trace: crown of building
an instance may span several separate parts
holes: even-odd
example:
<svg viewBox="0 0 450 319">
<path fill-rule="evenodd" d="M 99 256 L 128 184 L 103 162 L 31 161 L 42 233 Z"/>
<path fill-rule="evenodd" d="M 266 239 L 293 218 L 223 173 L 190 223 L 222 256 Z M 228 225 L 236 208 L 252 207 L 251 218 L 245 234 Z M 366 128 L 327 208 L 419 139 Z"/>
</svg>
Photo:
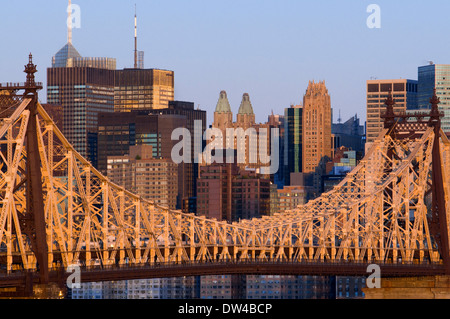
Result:
<svg viewBox="0 0 450 319">
<path fill-rule="evenodd" d="M 221 91 L 220 94 L 218 102 L 216 106 L 215 112 L 218 113 L 231 113 L 231 109 L 230 104 L 228 100 L 226 91 Z"/>
<path fill-rule="evenodd" d="M 241 104 L 239 109 L 238 114 L 254 114 L 253 109 L 251 104 L 249 95 L 248 93 L 244 93 L 243 95 Z"/>
<path fill-rule="evenodd" d="M 324 95 L 328 94 L 328 91 L 325 84 L 325 81 L 320 81 L 316 83 L 313 79 L 313 81 L 309 81 L 308 87 L 306 91 L 306 95 L 316 95 L 321 94 L 319 95 Z"/>
<path fill-rule="evenodd" d="M 216 106 L 215 113 L 232 113 L 229 101 L 227 97 L 227 95 L 226 91 L 221 91 L 220 94 L 218 102 Z M 252 105 L 250 99 L 249 95 L 248 93 L 244 93 L 242 99 L 238 113 L 239 114 L 254 114 Z"/>
</svg>

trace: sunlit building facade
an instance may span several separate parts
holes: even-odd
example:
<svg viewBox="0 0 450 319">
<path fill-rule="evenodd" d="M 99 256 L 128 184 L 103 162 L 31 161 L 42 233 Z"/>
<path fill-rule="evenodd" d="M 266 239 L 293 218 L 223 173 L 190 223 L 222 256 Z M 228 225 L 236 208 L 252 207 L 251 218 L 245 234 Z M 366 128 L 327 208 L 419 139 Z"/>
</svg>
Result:
<svg viewBox="0 0 450 319">
<path fill-rule="evenodd" d="M 384 121 L 381 116 L 386 110 L 385 102 L 391 90 L 395 102 L 394 109 L 394 113 L 406 113 L 407 110 L 417 110 L 418 100 L 418 83 L 416 80 L 402 79 L 387 79 L 383 80 L 367 80 L 367 116 L 366 139 L 366 143 L 373 143 L 383 129 Z"/>
<path fill-rule="evenodd" d="M 331 107 L 331 100 L 324 81 L 315 83 L 314 81 L 310 81 L 303 99 L 303 115 L 302 119 L 303 127 L 303 141 L 302 150 L 303 148 L 302 161 L 302 173 L 314 173 L 320 163 L 331 159 L 333 150 L 332 146 L 331 127 L 332 122 Z"/>
<path fill-rule="evenodd" d="M 433 90 L 436 89 L 436 94 L 440 100 L 439 110 L 443 112 L 444 116 L 441 121 L 441 126 L 445 133 L 450 133 L 450 64 L 431 64 L 426 66 L 422 66 L 418 68 L 418 100 L 419 108 L 424 109 L 430 109 L 430 100 L 433 94 Z"/>
<path fill-rule="evenodd" d="M 114 71 L 112 70 L 87 67 L 55 67 L 47 69 L 47 103 L 54 104 L 62 106 L 63 114 L 63 132 L 65 136 L 80 154 L 89 160 L 95 167 L 97 164 L 97 156 L 96 141 L 98 112 L 114 112 Z"/>
<path fill-rule="evenodd" d="M 174 72 L 169 70 L 149 69 L 125 69 L 121 70 L 116 70 L 115 76 L 114 97 L 114 110 L 117 112 L 123 112 L 135 110 L 154 109 L 163 109 L 169 107 L 169 102 L 174 100 Z"/>
</svg>

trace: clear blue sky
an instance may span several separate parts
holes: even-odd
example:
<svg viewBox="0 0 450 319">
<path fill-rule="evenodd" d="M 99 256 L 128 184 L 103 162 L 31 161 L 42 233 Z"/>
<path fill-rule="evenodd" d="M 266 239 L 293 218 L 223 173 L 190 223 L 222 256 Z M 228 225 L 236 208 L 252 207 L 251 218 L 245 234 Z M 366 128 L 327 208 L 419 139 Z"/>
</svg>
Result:
<svg viewBox="0 0 450 319">
<path fill-rule="evenodd" d="M 417 79 L 417 67 L 431 60 L 437 63 L 450 63 L 450 0 L 346 0 L 342 1 L 332 0 L 225 0 L 71 0 L 81 8 L 81 28 L 73 30 L 73 43 L 82 56 L 105 56 L 117 58 L 117 68 L 133 66 L 134 4 L 138 6 L 139 50 L 145 51 L 145 67 L 167 69 L 175 71 L 175 99 L 191 101 L 208 111 L 209 125 L 221 90 L 226 90 L 234 113 L 238 110 L 243 93 L 250 94 L 257 121 L 264 122 L 271 110 L 281 115 L 290 104 L 300 104 L 309 80 L 325 80 L 331 97 L 335 120 L 340 109 L 344 121 L 356 113 L 365 121 L 365 83 L 370 77 L 385 78 L 406 78 Z M 27 63 L 28 53 L 32 52 L 39 71 L 37 79 L 46 83 L 46 69 L 51 65 L 51 58 L 66 42 L 67 0 L 29 0 L 7 1 L 3 0 L 0 11 L 1 42 L 0 51 L 0 82 L 24 81 L 23 66 Z M 369 15 L 365 9 L 373 2 L 381 7 L 381 29 L 369 29 L 365 23 Z M 46 101 L 45 90 L 41 95 L 41 101 Z"/>
</svg>

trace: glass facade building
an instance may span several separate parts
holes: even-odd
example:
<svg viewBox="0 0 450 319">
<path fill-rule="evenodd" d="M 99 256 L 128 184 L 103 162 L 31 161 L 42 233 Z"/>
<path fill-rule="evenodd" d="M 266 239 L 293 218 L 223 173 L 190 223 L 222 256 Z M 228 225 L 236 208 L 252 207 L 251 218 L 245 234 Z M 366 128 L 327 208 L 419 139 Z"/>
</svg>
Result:
<svg viewBox="0 0 450 319">
<path fill-rule="evenodd" d="M 440 100 L 439 108 L 444 114 L 441 124 L 442 129 L 447 133 L 450 133 L 450 65 L 438 64 L 430 64 L 432 65 L 422 66 L 418 68 L 418 104 L 420 109 L 430 109 L 430 104 L 429 102 L 433 94 L 433 90 L 436 89 L 436 94 Z"/>
<path fill-rule="evenodd" d="M 55 55 L 52 59 L 52 66 L 53 68 L 58 67 L 67 67 L 70 59 L 77 58 L 81 58 L 81 56 L 79 53 L 71 43 L 68 43 L 60 49 Z"/>
<path fill-rule="evenodd" d="M 284 177 L 285 185 L 290 185 L 290 173 L 298 173 L 302 172 L 302 168 L 303 130 L 303 110 L 302 106 L 292 106 L 285 109 L 284 122 L 284 164 L 284 171 L 285 175 Z"/>
<path fill-rule="evenodd" d="M 95 167 L 97 164 L 96 148 L 97 120 L 98 112 L 114 112 L 114 71 L 110 70 L 87 67 L 55 67 L 47 69 L 47 103 L 52 104 L 61 105 L 63 112 L 63 133 L 69 141 L 81 155 L 88 159 Z"/>
<path fill-rule="evenodd" d="M 62 107 L 62 121 L 63 133 L 79 153 L 97 167 L 97 117 L 99 112 L 114 112 L 114 85 L 116 62 L 115 58 L 99 57 L 82 57 L 69 40 L 52 58 L 52 67 L 47 69 L 47 104 L 58 105 Z"/>
</svg>

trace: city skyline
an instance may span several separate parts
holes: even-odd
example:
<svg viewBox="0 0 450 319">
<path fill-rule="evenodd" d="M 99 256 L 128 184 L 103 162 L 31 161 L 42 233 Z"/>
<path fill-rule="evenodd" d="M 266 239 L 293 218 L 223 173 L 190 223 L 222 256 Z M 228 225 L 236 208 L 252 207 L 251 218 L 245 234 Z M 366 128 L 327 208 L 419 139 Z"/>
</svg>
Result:
<svg viewBox="0 0 450 319">
<path fill-rule="evenodd" d="M 330 92 L 334 123 L 340 111 L 343 121 L 356 114 L 366 120 L 365 99 L 365 84 L 371 78 L 400 78 L 417 79 L 417 67 L 425 65 L 431 60 L 436 63 L 447 63 L 445 54 L 450 45 L 441 39 L 447 23 L 444 17 L 448 3 L 443 1 L 433 1 L 434 6 L 410 0 L 407 4 L 376 1 L 381 9 L 381 29 L 370 29 L 365 23 L 370 14 L 366 10 L 371 1 L 357 3 L 324 1 L 319 4 L 302 1 L 252 1 L 224 6 L 216 2 L 191 1 L 187 4 L 180 1 L 111 1 L 107 4 L 80 0 L 71 2 L 81 8 L 81 26 L 73 30 L 73 43 L 82 56 L 104 56 L 117 58 L 117 69 L 133 67 L 134 33 L 134 11 L 136 2 L 138 19 L 138 49 L 145 52 L 145 68 L 157 68 L 175 71 L 175 100 L 193 101 L 196 106 L 208 112 L 208 123 L 212 123 L 212 117 L 220 90 L 227 90 L 232 110 L 237 111 L 243 93 L 248 92 L 255 108 L 256 122 L 265 122 L 269 113 L 283 114 L 283 109 L 292 104 L 300 104 L 309 80 L 324 81 Z M 45 83 L 45 69 L 51 66 L 51 58 L 67 41 L 66 18 L 67 1 L 49 1 L 44 5 L 30 1 L 22 1 L 20 6 L 15 3 L 4 3 L 0 21 L 5 29 L 14 27 L 14 33 L 5 33 L 4 40 L 14 44 L 14 49 L 2 51 L 0 55 L 0 82 L 19 82 L 24 77 L 20 67 L 30 51 L 33 55 L 38 67 L 37 79 Z M 45 93 L 41 92 L 40 99 L 45 103 Z M 39 35 L 33 37 L 30 30 Z M 412 40 L 418 37 L 420 42 Z"/>
</svg>

